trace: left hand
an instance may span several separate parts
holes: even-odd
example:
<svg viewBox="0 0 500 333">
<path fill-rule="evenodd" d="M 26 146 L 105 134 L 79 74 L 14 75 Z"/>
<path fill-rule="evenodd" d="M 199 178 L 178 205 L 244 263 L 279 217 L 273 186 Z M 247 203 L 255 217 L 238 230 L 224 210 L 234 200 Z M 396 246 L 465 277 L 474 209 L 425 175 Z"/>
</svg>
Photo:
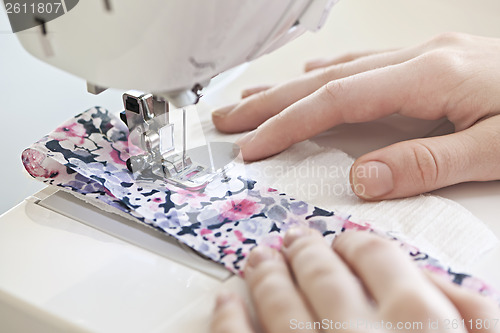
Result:
<svg viewBox="0 0 500 333">
<path fill-rule="evenodd" d="M 266 247 L 258 247 L 252 251 L 245 268 L 245 278 L 251 293 L 257 316 L 264 331 L 268 333 L 295 332 L 321 332 L 336 328 L 340 331 L 378 332 L 395 331 L 474 332 L 482 330 L 486 325 L 474 323 L 490 321 L 490 332 L 500 332 L 500 322 L 493 328 L 493 322 L 500 317 L 499 307 L 485 297 L 452 284 L 438 276 L 426 275 L 394 243 L 367 232 L 346 232 L 338 236 L 331 250 L 318 232 L 310 229 L 295 229 L 288 232 L 284 240 L 284 247 L 281 252 Z M 242 300 L 233 295 L 226 295 L 218 298 L 211 328 L 211 333 L 254 333 L 251 322 Z M 393 327 L 389 330 L 387 325 L 370 330 L 368 325 L 375 325 L 382 322 Z M 315 322 L 321 323 L 313 329 L 304 329 Z M 463 318 L 466 327 L 450 323 L 461 323 Z M 396 329 L 399 325 L 403 325 L 402 329 Z M 473 323 L 472 329 L 467 323 Z"/>
<path fill-rule="evenodd" d="M 355 193 L 363 199 L 376 200 L 406 197 L 462 182 L 496 180 L 500 178 L 500 39 L 488 38 L 452 33 L 447 33 L 413 47 L 370 54 L 356 54 L 306 66 L 310 71 L 301 77 L 271 88 L 263 87 L 243 92 L 244 96 L 251 95 L 238 104 L 215 111 L 212 118 L 217 129 L 223 132 L 254 130 L 238 141 L 245 160 L 258 160 L 280 152 L 295 143 L 309 138 L 342 123 L 367 122 L 396 113 L 420 119 L 438 119 L 446 117 L 455 125 L 456 133 L 438 137 L 416 139 L 398 143 L 369 153 L 357 159 L 351 170 L 351 185 Z"/>
</svg>

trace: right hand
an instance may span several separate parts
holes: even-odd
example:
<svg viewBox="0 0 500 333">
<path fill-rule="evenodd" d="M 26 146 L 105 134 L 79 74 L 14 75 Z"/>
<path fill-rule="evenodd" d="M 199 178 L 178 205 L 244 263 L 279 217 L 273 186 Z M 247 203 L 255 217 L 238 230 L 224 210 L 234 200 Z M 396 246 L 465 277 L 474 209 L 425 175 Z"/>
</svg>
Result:
<svg viewBox="0 0 500 333">
<path fill-rule="evenodd" d="M 245 278 L 252 296 L 256 314 L 265 333 L 290 332 L 325 332 L 326 328 L 300 330 L 299 325 L 313 324 L 316 320 L 325 324 L 327 328 L 345 326 L 335 331 L 382 332 L 402 331 L 441 332 L 476 332 L 481 331 L 500 332 L 500 310 L 497 304 L 479 294 L 454 285 L 438 276 L 424 274 L 395 243 L 366 232 L 346 232 L 336 237 L 332 250 L 318 232 L 311 229 L 292 229 L 285 237 L 282 252 L 260 246 L 252 251 L 245 268 Z M 218 299 L 212 323 L 211 333 L 254 333 L 247 310 L 240 298 L 228 293 Z"/>
</svg>

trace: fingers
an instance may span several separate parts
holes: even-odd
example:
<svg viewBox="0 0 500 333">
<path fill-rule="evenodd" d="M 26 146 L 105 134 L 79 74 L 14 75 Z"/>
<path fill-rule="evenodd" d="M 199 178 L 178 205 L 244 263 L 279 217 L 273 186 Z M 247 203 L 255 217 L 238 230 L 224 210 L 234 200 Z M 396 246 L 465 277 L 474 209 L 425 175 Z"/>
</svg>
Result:
<svg viewBox="0 0 500 333">
<path fill-rule="evenodd" d="M 382 318 L 404 322 L 419 321 L 427 323 L 428 320 L 447 318 L 459 318 L 459 315 L 453 305 L 422 273 L 394 243 L 367 232 L 347 232 L 337 237 L 333 244 L 334 249 L 351 269 L 360 279 L 377 304 Z"/>
<path fill-rule="evenodd" d="M 284 252 L 290 264 L 298 285 L 307 299 L 318 318 L 326 318 L 335 322 L 346 322 L 359 320 L 371 316 L 371 307 L 360 283 L 343 261 L 330 248 L 319 233 L 311 229 L 304 228 L 290 230 L 286 235 L 284 241 Z"/>
<path fill-rule="evenodd" d="M 500 179 L 500 125 L 500 115 L 485 120 L 468 129 L 445 136 L 413 140 L 395 144 L 367 154 L 356 160 L 351 169 L 351 186 L 354 192 L 360 197 L 367 200 L 377 200 L 404 197 L 431 191 L 435 189 L 466 181 L 483 181 Z"/>
<path fill-rule="evenodd" d="M 309 73 L 301 77 L 271 88 L 262 90 L 258 93 L 251 94 L 236 105 L 216 110 L 212 113 L 212 119 L 216 128 L 220 131 L 227 133 L 236 133 L 254 129 L 268 119 L 277 114 L 296 101 L 310 94 L 327 81 L 317 73 Z"/>
<path fill-rule="evenodd" d="M 337 80 L 331 81 L 312 94 L 291 105 L 276 116 L 269 119 L 255 130 L 236 143 L 242 148 L 243 158 L 248 161 L 258 160 L 275 154 L 282 151 L 295 143 L 305 140 L 341 123 L 350 123 L 374 120 L 399 111 L 405 104 L 418 85 L 418 81 L 413 78 L 414 65 L 407 61 L 406 63 L 373 70 Z M 398 95 L 393 93 L 399 91 Z"/>
<path fill-rule="evenodd" d="M 385 297 L 393 292 L 398 288 L 402 289 L 406 287 L 411 287 L 416 289 L 423 284 L 426 288 L 424 276 L 419 271 L 394 243 L 388 241 L 367 232 L 347 232 L 337 237 L 333 244 L 333 248 L 353 271 L 364 283 L 371 295 L 378 303 L 382 303 Z"/>
<path fill-rule="evenodd" d="M 273 86 L 264 85 L 266 86 L 258 86 L 246 89 L 241 92 L 241 98 L 243 99 L 250 96 L 269 89 Z"/>
<path fill-rule="evenodd" d="M 222 294 L 217 297 L 216 305 L 212 319 L 210 332 L 213 333 L 253 333 L 247 311 L 242 301 L 242 300 L 231 294 Z"/>
<path fill-rule="evenodd" d="M 245 268 L 245 278 L 249 287 L 258 317 L 259 317 L 262 325 L 266 332 L 285 332 L 292 331 L 291 327 L 296 323 L 302 323 L 314 321 L 298 290 L 296 289 L 286 263 L 281 253 L 273 249 L 265 247 L 257 247 L 251 253 Z"/>
<path fill-rule="evenodd" d="M 428 273 L 427 276 L 450 300 L 459 312 L 464 321 L 465 327 L 471 332 L 478 332 L 482 331 L 495 332 L 500 332 L 500 309 L 496 303 L 489 299 L 475 292 L 466 289 L 452 283 L 435 274 Z"/>
<path fill-rule="evenodd" d="M 412 58 L 419 52 L 417 48 L 411 48 L 402 50 L 371 55 L 348 63 L 317 70 L 307 73 L 303 76 L 280 85 L 269 88 L 267 87 L 258 87 L 247 92 L 243 92 L 243 96 L 249 96 L 245 98 L 239 104 L 214 111 L 212 117 L 214 124 L 219 131 L 230 133 L 235 133 L 254 129 L 268 119 L 280 113 L 289 106 L 314 92 L 332 80 L 337 80 L 374 69 L 400 63 Z"/>
<path fill-rule="evenodd" d="M 283 251 L 292 270 L 300 291 L 296 287 L 284 259 L 280 253 L 270 248 L 258 247 L 252 251 L 245 268 L 245 274 L 254 302 L 257 314 L 266 332 L 289 332 L 303 329 L 314 332 L 305 323 L 325 323 L 320 319 L 327 319 L 328 323 L 349 323 L 356 322 L 358 326 L 382 320 L 393 328 L 411 330 L 427 331 L 444 327 L 452 332 L 473 332 L 493 328 L 500 314 L 497 305 L 476 294 L 464 290 L 431 274 L 427 277 L 417 267 L 394 243 L 367 232 L 346 232 L 338 236 L 334 242 L 332 252 L 320 234 L 310 229 L 291 229 L 285 236 Z M 253 332 L 245 308 L 240 299 L 226 295 L 218 299 L 211 332 Z M 370 295 L 376 304 L 371 301 Z"/>
</svg>

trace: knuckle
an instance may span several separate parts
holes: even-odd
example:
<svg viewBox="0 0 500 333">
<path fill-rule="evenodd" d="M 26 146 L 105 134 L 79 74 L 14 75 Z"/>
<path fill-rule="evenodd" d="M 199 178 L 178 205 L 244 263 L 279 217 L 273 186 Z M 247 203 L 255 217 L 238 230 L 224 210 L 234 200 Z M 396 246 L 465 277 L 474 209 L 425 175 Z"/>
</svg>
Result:
<svg viewBox="0 0 500 333">
<path fill-rule="evenodd" d="M 350 92 L 348 88 L 354 86 L 352 77 L 330 81 L 318 90 L 319 97 L 324 100 L 325 104 L 333 104 L 339 100 L 348 100 Z M 353 108 L 349 107 L 340 107 L 334 111 L 339 118 L 339 123 L 355 123 L 368 121 L 366 120 L 370 118 L 370 111 L 372 106 L 357 106 L 358 112 L 351 112 Z"/>
<path fill-rule="evenodd" d="M 440 73 L 450 75 L 451 73 L 454 77 L 462 72 L 463 65 L 465 60 L 463 52 L 459 50 L 447 49 L 440 48 L 440 49 L 431 50 L 421 55 L 418 59 L 421 65 L 429 71 L 431 71 L 434 73 Z"/>
<path fill-rule="evenodd" d="M 415 100 L 424 103 L 432 103 L 435 107 L 425 115 L 430 119 L 436 119 L 446 115 L 454 122 L 457 121 L 452 119 L 452 114 L 456 114 L 455 110 L 458 103 L 463 103 L 463 95 L 470 95 L 466 85 L 473 77 L 471 74 L 471 54 L 466 50 L 462 50 L 458 48 L 439 48 L 424 53 L 415 59 L 416 70 L 418 74 L 418 83 L 419 89 L 414 92 Z"/>
<path fill-rule="evenodd" d="M 291 261 L 302 260 L 308 260 L 312 257 L 315 257 L 315 251 L 309 251 L 309 248 L 317 246 L 319 238 L 322 236 L 316 237 L 310 235 L 306 235 L 308 236 L 303 236 L 295 240 L 287 250 L 287 256 Z"/>
<path fill-rule="evenodd" d="M 321 281 L 331 279 L 336 275 L 334 267 L 328 263 L 314 257 L 314 253 L 316 249 L 310 248 L 311 249 L 307 255 L 300 256 L 302 260 L 297 260 L 294 264 L 295 270 L 302 281 L 306 281 L 306 283 L 316 283 L 317 281 Z"/>
<path fill-rule="evenodd" d="M 246 101 L 249 104 L 266 105 L 272 95 L 271 94 L 271 89 L 267 89 L 254 94 L 249 97 Z"/>
<path fill-rule="evenodd" d="M 257 293 L 264 295 L 267 295 L 275 293 L 283 288 L 283 281 L 285 281 L 287 277 L 282 271 L 281 267 L 277 267 L 275 262 L 270 265 L 261 264 L 261 265 L 257 271 L 253 274 L 251 279 L 249 282 L 250 287 Z"/>
<path fill-rule="evenodd" d="M 325 307 L 331 306 L 338 302 L 344 303 L 345 307 L 341 307 L 345 309 L 334 307 L 339 311 L 343 311 L 351 308 L 352 302 L 357 303 L 361 299 L 363 286 L 356 276 L 355 276 L 347 269 L 343 272 L 334 272 L 321 270 L 319 274 L 312 275 L 312 277 L 304 276 L 298 276 L 297 283 L 307 299 L 316 304 L 316 306 L 321 305 Z M 328 274 L 322 274 L 326 272 Z"/>
<path fill-rule="evenodd" d="M 482 140 L 476 144 L 485 144 L 486 151 L 495 151 L 495 158 L 500 158 L 499 151 L 500 153 L 500 115 L 496 115 L 488 119 L 488 125 L 482 124 L 482 134 L 481 139 L 485 138 L 490 138 L 490 140 Z"/>
<path fill-rule="evenodd" d="M 343 54 L 338 58 L 343 62 L 348 62 L 353 60 L 359 57 L 359 54 L 357 53 L 352 52 L 348 52 Z"/>
<path fill-rule="evenodd" d="M 324 291 L 328 298 L 332 297 L 336 299 L 342 299 L 344 300 L 352 298 L 353 292 L 351 288 L 346 288 L 346 286 L 351 286 L 358 281 L 350 281 L 345 278 L 335 278 L 333 279 L 327 279 L 319 280 L 317 285 L 319 289 Z M 361 284 L 359 287 L 362 288 Z"/>
<path fill-rule="evenodd" d="M 464 37 L 462 34 L 455 32 L 446 32 L 435 35 L 421 44 L 421 48 L 424 53 L 429 52 L 440 50 L 448 49 L 456 47 L 463 42 Z"/>
<path fill-rule="evenodd" d="M 329 279 L 333 277 L 335 272 L 334 273 L 334 269 L 328 265 L 318 265 L 316 261 L 315 263 L 305 266 L 303 272 L 303 279 L 310 282 L 317 281 L 319 284 L 321 281 L 325 281 L 325 279 Z"/>
<path fill-rule="evenodd" d="M 340 96 L 342 96 L 345 91 L 345 86 L 344 82 L 341 78 L 340 80 L 332 80 L 326 83 L 318 92 L 324 98 L 328 101 L 335 100 Z"/>
<path fill-rule="evenodd" d="M 435 309 L 431 302 L 425 297 L 425 294 L 412 286 L 408 285 L 402 286 L 395 286 L 391 294 L 386 297 L 381 307 L 380 311 L 383 313 L 387 313 L 400 318 L 406 318 L 411 315 L 414 319 L 420 318 L 428 318 L 429 314 L 433 313 Z"/>
<path fill-rule="evenodd" d="M 236 332 L 234 331 L 239 328 L 243 328 L 247 325 L 241 322 L 241 318 L 245 316 L 245 312 L 240 306 L 236 306 L 232 304 L 231 306 L 223 306 L 215 309 L 212 319 L 210 323 L 210 333 L 229 333 Z"/>
<path fill-rule="evenodd" d="M 317 70 L 316 78 L 319 85 L 323 85 L 335 79 L 342 78 L 345 71 L 345 65 L 342 63 L 338 64 L 337 64 L 322 68 Z"/>
<path fill-rule="evenodd" d="M 232 318 L 230 317 L 231 313 L 228 313 L 223 316 L 217 317 L 219 318 L 214 318 L 211 323 L 211 333 L 233 333 L 235 328 L 233 325 Z"/>
<path fill-rule="evenodd" d="M 274 127 L 276 129 L 282 128 L 286 128 L 289 130 L 281 130 L 280 133 L 281 134 L 279 139 L 285 147 L 289 147 L 298 141 L 297 136 L 302 133 L 300 131 L 292 129 L 300 124 L 296 122 L 293 118 L 293 116 L 289 110 L 284 110 L 271 118 L 269 123 L 270 127 Z"/>
<path fill-rule="evenodd" d="M 316 270 L 310 270 L 310 276 L 305 275 L 303 281 L 312 287 L 315 291 L 320 291 L 325 294 L 328 298 L 343 299 L 352 297 L 351 290 L 345 287 L 352 284 L 352 281 L 350 281 L 344 276 L 340 276 L 331 269 L 323 269 L 319 268 Z"/>
<path fill-rule="evenodd" d="M 500 163 L 500 127 L 497 128 L 493 129 L 492 128 L 491 138 L 490 149 L 491 147 L 490 151 L 494 152 L 494 156 L 496 164 Z M 497 169 L 497 170 L 500 175 L 500 170 Z M 500 120 L 500 115 L 498 118 Z M 500 123 L 500 121 L 499 120 L 499 125 Z"/>
<path fill-rule="evenodd" d="M 252 289 L 253 298 L 258 304 L 264 308 L 271 309 L 276 313 L 287 313 L 289 309 L 293 306 L 292 304 L 294 300 L 292 295 L 293 293 L 293 289 L 288 288 L 283 285 L 283 276 L 269 275 L 262 278 L 257 285 L 253 286 Z"/>
<path fill-rule="evenodd" d="M 411 145 L 410 150 L 412 156 L 414 168 L 415 172 L 411 173 L 410 174 L 413 179 L 413 182 L 417 185 L 422 185 L 427 188 L 432 187 L 437 184 L 439 177 L 439 163 L 437 155 L 432 151 L 432 149 L 425 144 L 420 141 L 416 141 Z"/>
<path fill-rule="evenodd" d="M 496 303 L 492 300 L 488 298 L 478 295 L 473 294 L 473 295 L 464 299 L 464 304 L 467 304 L 467 309 L 473 309 L 475 315 L 478 317 L 487 313 L 490 318 L 499 318 L 500 314 L 500 309 Z"/>
<path fill-rule="evenodd" d="M 460 43 L 467 38 L 468 35 L 464 34 L 465 33 L 453 32 L 446 32 L 439 34 L 431 39 L 431 43 L 435 45 L 436 46 L 447 46 L 456 45 Z"/>
<path fill-rule="evenodd" d="M 370 235 L 362 242 L 356 242 L 356 244 L 349 252 L 349 258 L 352 260 L 356 260 L 356 258 L 365 257 L 368 255 L 373 256 L 377 256 L 381 253 L 393 252 L 396 249 L 393 243 L 380 237 L 372 235 Z"/>
<path fill-rule="evenodd" d="M 269 294 L 261 295 L 261 297 L 255 297 L 255 300 L 265 306 L 264 307 L 268 309 L 273 309 L 274 314 L 282 314 L 291 313 L 290 309 L 294 306 L 288 301 L 287 302 L 288 293 L 275 293 L 276 297 L 269 296 Z"/>
<path fill-rule="evenodd" d="M 330 67 L 323 67 L 325 68 L 320 68 L 316 70 L 316 79 L 319 84 L 325 84 L 325 83 L 330 81 L 332 76 L 332 68 Z"/>
<path fill-rule="evenodd" d="M 271 87 L 271 89 L 264 90 L 250 95 L 246 98 L 245 98 L 239 103 L 237 107 L 238 113 L 242 115 L 251 112 L 259 112 L 267 106 L 268 106 L 274 97 L 274 91 Z M 234 110 L 231 114 L 237 114 Z"/>
</svg>

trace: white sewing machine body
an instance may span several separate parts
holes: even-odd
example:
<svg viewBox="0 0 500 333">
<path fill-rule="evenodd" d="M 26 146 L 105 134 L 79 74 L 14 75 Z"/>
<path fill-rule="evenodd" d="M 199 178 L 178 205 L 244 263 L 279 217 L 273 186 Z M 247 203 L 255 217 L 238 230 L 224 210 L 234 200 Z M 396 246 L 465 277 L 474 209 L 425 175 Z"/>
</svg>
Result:
<svg viewBox="0 0 500 333">
<path fill-rule="evenodd" d="M 198 103 L 201 89 L 207 85 L 213 77 L 224 71 L 254 59 L 275 49 L 308 30 L 317 30 L 322 26 L 330 9 L 337 0 L 280 0 L 271 2 L 264 0 L 246 0 L 242 1 L 222 0 L 199 1 L 195 0 L 149 0 L 145 1 L 125 0 L 117 2 L 94 0 L 75 2 L 69 8 L 67 3 L 63 14 L 55 18 L 41 14 L 39 9 L 35 12 L 23 9 L 23 15 L 7 9 L 13 30 L 26 50 L 41 60 L 87 80 L 88 90 L 97 94 L 105 88 L 135 89 L 152 94 L 134 93 L 124 96 L 125 120 L 129 127 L 129 143 L 146 152 L 127 161 L 129 170 L 137 174 L 146 170 L 174 184 L 189 188 L 200 188 L 221 171 L 212 166 L 193 163 L 184 146 L 182 153 L 174 152 L 173 124 L 168 123 L 168 101 L 176 107 L 184 107 Z M 30 21 L 33 27 L 23 30 Z M 186 122 L 184 114 L 183 127 Z"/>
<path fill-rule="evenodd" d="M 275 49 L 307 30 L 317 30 L 324 22 L 331 6 L 337 1 L 327 0 L 278 0 L 274 1 L 260 0 L 212 0 L 208 1 L 188 0 L 148 0 L 144 1 L 126 0 L 117 1 L 87 0 L 79 3 L 59 17 L 16 34 L 25 49 L 41 60 L 85 79 L 98 87 L 141 90 L 165 97 L 179 107 L 196 103 L 197 97 L 190 91 L 195 87 L 205 86 L 213 76 L 233 67 L 254 59 Z M 38 22 L 39 18 L 34 13 L 34 20 Z"/>
</svg>

